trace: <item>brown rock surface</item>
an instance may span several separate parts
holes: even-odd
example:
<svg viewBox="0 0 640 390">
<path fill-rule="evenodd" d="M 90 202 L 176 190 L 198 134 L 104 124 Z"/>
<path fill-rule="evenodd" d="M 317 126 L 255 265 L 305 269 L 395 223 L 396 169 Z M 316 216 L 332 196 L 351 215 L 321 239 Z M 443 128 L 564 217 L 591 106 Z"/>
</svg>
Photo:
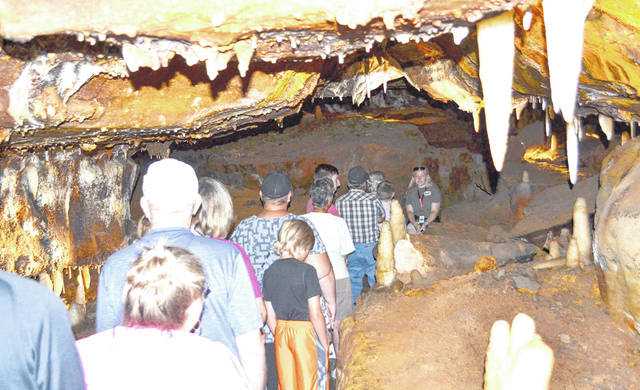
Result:
<svg viewBox="0 0 640 390">
<path fill-rule="evenodd" d="M 103 260 L 122 245 L 127 235 L 127 225 L 130 221 L 129 203 L 137 175 L 137 166 L 126 158 L 126 149 L 118 149 L 110 153 L 104 153 L 91 157 L 83 156 L 76 152 L 68 152 L 33 154 L 24 159 L 18 157 L 3 159 L 1 168 L 2 186 L 0 192 L 0 240 L 3 248 L 0 258 L 0 268 L 34 277 L 43 272 L 56 272 L 73 267 L 101 264 Z"/>
<path fill-rule="evenodd" d="M 597 200 L 594 241 L 594 260 L 600 271 L 601 292 L 611 314 L 617 320 L 625 323 L 640 333 L 640 255 L 639 226 L 640 205 L 637 198 L 640 193 L 640 140 L 634 139 L 617 148 L 605 159 L 600 177 L 600 187 Z"/>
</svg>

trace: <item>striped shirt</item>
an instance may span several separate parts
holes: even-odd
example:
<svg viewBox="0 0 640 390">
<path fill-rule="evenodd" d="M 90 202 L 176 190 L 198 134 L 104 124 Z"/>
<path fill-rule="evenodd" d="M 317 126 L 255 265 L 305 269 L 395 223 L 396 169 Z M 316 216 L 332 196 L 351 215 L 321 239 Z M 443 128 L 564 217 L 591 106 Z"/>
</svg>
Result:
<svg viewBox="0 0 640 390">
<path fill-rule="evenodd" d="M 336 201 L 336 205 L 341 216 L 346 222 L 353 239 L 354 244 L 362 244 L 373 243 L 377 241 L 379 237 L 379 225 L 378 221 L 384 217 L 384 209 L 380 201 L 375 194 L 366 192 L 358 189 L 352 189 L 340 197 Z"/>
</svg>

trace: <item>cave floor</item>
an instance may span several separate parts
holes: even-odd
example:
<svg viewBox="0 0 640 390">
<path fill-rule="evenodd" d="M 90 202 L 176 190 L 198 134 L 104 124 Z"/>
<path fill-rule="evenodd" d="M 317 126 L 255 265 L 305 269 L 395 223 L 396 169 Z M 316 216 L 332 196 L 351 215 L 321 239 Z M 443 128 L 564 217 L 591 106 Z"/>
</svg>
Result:
<svg viewBox="0 0 640 390">
<path fill-rule="evenodd" d="M 442 280 L 427 288 L 414 290 L 409 283 L 401 292 L 371 290 L 363 296 L 354 315 L 343 322 L 343 357 L 340 380 L 342 389 L 482 389 L 484 361 L 490 329 L 494 321 L 501 319 L 511 321 L 518 312 L 526 313 L 535 320 L 538 332 L 554 352 L 555 362 L 551 385 L 555 389 L 640 389 L 640 339 L 629 330 L 618 328 L 607 314 L 600 296 L 594 270 L 550 270 L 532 271 L 530 264 L 514 264 L 484 273 L 471 273 Z M 515 289 L 513 277 L 534 277 L 540 285 L 539 290 Z"/>
</svg>

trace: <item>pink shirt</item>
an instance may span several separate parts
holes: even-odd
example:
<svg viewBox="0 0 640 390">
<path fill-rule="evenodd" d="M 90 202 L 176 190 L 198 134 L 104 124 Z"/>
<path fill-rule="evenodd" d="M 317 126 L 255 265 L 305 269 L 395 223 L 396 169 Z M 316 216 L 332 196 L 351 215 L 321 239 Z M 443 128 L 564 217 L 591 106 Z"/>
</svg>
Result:
<svg viewBox="0 0 640 390">
<path fill-rule="evenodd" d="M 339 211 L 335 205 L 336 204 L 332 204 L 326 212 L 335 216 L 340 217 Z M 306 212 L 309 213 L 314 211 L 314 207 L 311 199 L 309 199 L 306 206 Z"/>
<path fill-rule="evenodd" d="M 133 390 L 150 389 L 158 390 L 181 389 L 247 389 L 248 385 L 240 364 L 237 359 L 225 345 L 185 331 L 163 331 L 153 328 L 138 328 L 118 326 L 76 342 L 83 366 L 87 390 L 98 390 L 129 389 Z"/>
</svg>

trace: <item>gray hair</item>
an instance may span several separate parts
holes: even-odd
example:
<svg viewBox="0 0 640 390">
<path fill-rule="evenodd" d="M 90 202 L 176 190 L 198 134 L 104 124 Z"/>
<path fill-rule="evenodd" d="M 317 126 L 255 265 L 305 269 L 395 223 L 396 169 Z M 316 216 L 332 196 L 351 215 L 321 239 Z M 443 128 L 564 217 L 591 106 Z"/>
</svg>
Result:
<svg viewBox="0 0 640 390">
<path fill-rule="evenodd" d="M 368 185 L 369 192 L 376 192 L 378 185 L 384 181 L 385 180 L 384 173 L 381 171 L 374 171 L 369 174 Z"/>
<path fill-rule="evenodd" d="M 199 180 L 199 192 L 202 199 L 202 205 L 196 216 L 192 227 L 204 235 L 217 238 L 226 238 L 230 230 L 232 222 L 234 218 L 233 201 L 226 187 L 219 181 L 209 177 L 205 177 Z"/>
<path fill-rule="evenodd" d="M 335 190 L 333 182 L 330 178 L 325 177 L 317 180 L 313 183 L 309 191 L 311 200 L 314 207 L 321 208 L 325 207 L 331 203 Z"/>
<path fill-rule="evenodd" d="M 376 190 L 378 198 L 381 200 L 390 200 L 394 197 L 395 193 L 395 191 L 392 184 L 388 181 L 383 181 L 378 185 Z"/>
</svg>

